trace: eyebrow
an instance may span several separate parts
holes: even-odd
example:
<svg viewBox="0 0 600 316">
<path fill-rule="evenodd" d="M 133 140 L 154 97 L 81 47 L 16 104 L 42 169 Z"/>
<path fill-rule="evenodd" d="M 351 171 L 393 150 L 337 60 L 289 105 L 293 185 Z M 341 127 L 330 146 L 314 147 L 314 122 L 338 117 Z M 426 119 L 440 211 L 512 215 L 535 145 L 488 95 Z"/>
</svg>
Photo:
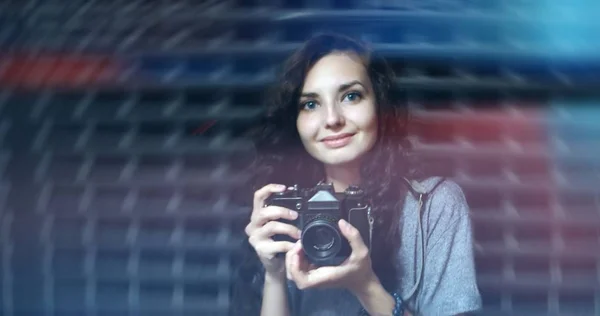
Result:
<svg viewBox="0 0 600 316">
<path fill-rule="evenodd" d="M 355 85 L 359 85 L 366 89 L 366 87 L 358 80 L 354 80 L 349 82 L 341 84 L 338 88 L 338 92 L 341 92 L 346 90 Z M 308 98 L 314 98 L 318 97 L 318 93 L 312 92 L 306 92 L 308 93 L 303 93 L 302 92 L 301 97 Z"/>
</svg>

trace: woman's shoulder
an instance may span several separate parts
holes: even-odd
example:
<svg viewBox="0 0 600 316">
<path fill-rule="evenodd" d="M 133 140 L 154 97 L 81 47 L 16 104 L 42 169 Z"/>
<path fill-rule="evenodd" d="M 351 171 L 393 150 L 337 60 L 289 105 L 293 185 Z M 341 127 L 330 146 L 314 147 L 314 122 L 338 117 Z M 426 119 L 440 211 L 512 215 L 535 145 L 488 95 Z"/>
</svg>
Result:
<svg viewBox="0 0 600 316">
<path fill-rule="evenodd" d="M 427 213 L 426 218 L 430 219 L 439 218 L 450 219 L 462 216 L 468 213 L 468 207 L 464 192 L 458 183 L 450 179 L 442 177 L 430 177 L 419 181 L 415 180 L 408 181 L 410 188 L 406 203 L 404 208 L 413 208 L 418 207 L 418 202 L 421 197 L 424 206 L 424 210 L 419 210 Z M 410 210 L 404 210 L 410 213 Z"/>
<path fill-rule="evenodd" d="M 438 196 L 459 197 L 463 195 L 461 187 L 454 181 L 448 178 L 439 176 L 433 176 L 424 179 L 414 180 L 405 179 L 405 181 L 409 183 L 410 191 L 412 191 L 413 195 L 417 195 L 420 193 L 425 194 L 429 196 Z"/>
<path fill-rule="evenodd" d="M 481 303 L 476 284 L 473 260 L 473 249 L 470 224 L 468 216 L 469 210 L 462 188 L 455 181 L 438 177 L 433 177 L 412 184 L 413 188 L 426 196 L 422 208 L 418 207 L 418 193 L 416 199 L 414 192 L 410 193 L 406 203 L 401 244 L 398 257 L 401 265 L 401 285 L 403 297 L 408 298 L 407 305 L 421 314 L 430 315 L 453 315 L 468 311 L 480 309 Z"/>
<path fill-rule="evenodd" d="M 428 200 L 434 199 L 464 199 L 464 194 L 462 189 L 459 184 L 449 178 L 437 176 L 434 176 L 423 179 L 415 180 L 404 179 L 408 184 L 410 194 L 414 198 L 418 198 L 420 194 L 423 194 L 424 198 Z"/>
</svg>

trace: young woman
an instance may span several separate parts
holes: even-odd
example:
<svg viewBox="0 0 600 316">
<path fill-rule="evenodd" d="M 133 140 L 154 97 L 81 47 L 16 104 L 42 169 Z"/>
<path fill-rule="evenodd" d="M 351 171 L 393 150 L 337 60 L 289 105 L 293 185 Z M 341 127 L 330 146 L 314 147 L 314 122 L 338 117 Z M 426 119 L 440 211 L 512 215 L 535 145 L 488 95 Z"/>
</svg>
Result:
<svg viewBox="0 0 600 316">
<path fill-rule="evenodd" d="M 247 236 L 246 253 L 238 270 L 233 288 L 231 315 L 293 316 L 334 315 L 457 315 L 479 310 L 481 304 L 474 267 L 471 227 L 466 201 L 461 189 L 453 182 L 435 177 L 417 180 L 418 175 L 406 141 L 407 112 L 395 98 L 393 73 L 383 60 L 377 58 L 361 43 L 345 36 L 329 34 L 316 36 L 308 41 L 287 60 L 268 109 L 268 114 L 257 139 L 258 156 L 254 166 L 256 182 L 252 213 L 245 229 Z M 295 227 L 284 223 L 280 219 L 295 219 L 298 215 L 295 211 L 275 206 L 265 206 L 266 198 L 294 184 L 304 188 L 311 188 L 321 181 L 332 183 L 336 192 L 343 192 L 349 185 L 359 185 L 369 195 L 375 220 L 370 251 L 356 229 L 343 220 L 337 224 L 353 250 L 349 258 L 339 266 L 316 267 L 307 262 L 300 242 L 274 241 L 272 235 L 285 234 L 298 241 L 301 232 Z"/>
</svg>

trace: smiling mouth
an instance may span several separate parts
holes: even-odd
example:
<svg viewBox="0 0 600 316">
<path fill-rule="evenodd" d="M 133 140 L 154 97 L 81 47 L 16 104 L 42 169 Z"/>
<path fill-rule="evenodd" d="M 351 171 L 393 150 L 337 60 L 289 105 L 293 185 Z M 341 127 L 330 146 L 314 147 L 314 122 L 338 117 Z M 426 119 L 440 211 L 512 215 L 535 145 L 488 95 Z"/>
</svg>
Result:
<svg viewBox="0 0 600 316">
<path fill-rule="evenodd" d="M 353 133 L 341 133 L 341 134 L 330 136 L 323 138 L 322 141 L 329 141 L 333 140 L 340 139 L 353 136 L 355 134 Z"/>
<path fill-rule="evenodd" d="M 340 137 L 335 137 L 323 139 L 322 141 L 327 147 L 332 148 L 340 148 L 345 146 L 349 144 L 353 138 L 354 134 L 346 134 L 344 135 L 340 135 Z"/>
</svg>

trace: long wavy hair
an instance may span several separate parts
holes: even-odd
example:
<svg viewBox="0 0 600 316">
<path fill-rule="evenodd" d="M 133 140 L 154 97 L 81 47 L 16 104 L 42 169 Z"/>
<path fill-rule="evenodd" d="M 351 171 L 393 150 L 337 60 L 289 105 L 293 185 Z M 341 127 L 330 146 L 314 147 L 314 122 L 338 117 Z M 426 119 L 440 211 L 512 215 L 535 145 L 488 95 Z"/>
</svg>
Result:
<svg viewBox="0 0 600 316">
<path fill-rule="evenodd" d="M 253 178 L 252 190 L 256 190 L 270 182 L 289 185 L 297 184 L 301 187 L 311 187 L 325 178 L 324 165 L 308 154 L 301 142 L 295 123 L 299 113 L 299 99 L 306 75 L 315 63 L 323 57 L 332 53 L 349 53 L 361 57 L 373 87 L 378 117 L 378 138 L 361 165 L 361 186 L 371 199 L 375 216 L 375 224 L 371 254 L 373 269 L 386 289 L 391 292 L 397 288 L 398 272 L 395 260 L 388 254 L 397 252 L 400 242 L 400 214 L 407 192 L 403 177 L 411 178 L 415 175 L 407 139 L 408 112 L 399 98 L 400 93 L 395 88 L 393 71 L 384 59 L 377 56 L 364 44 L 352 38 L 336 34 L 321 34 L 312 38 L 290 56 L 284 64 L 275 86 L 267 92 L 268 100 L 266 115 L 253 135 L 257 154 L 251 167 Z M 258 315 L 260 310 L 263 278 L 262 266 L 255 253 L 246 240 L 242 257 L 232 289 L 231 315 Z"/>
</svg>

